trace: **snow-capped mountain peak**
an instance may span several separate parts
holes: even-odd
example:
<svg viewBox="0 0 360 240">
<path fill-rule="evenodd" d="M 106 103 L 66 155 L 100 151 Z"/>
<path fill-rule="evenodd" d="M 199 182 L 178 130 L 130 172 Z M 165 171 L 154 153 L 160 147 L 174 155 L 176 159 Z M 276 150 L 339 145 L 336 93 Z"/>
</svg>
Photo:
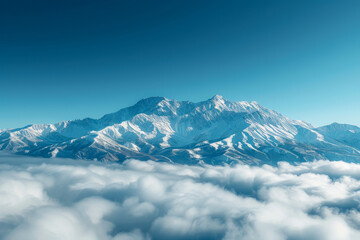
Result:
<svg viewBox="0 0 360 240">
<path fill-rule="evenodd" d="M 232 102 L 219 95 L 215 95 L 210 99 L 196 103 L 185 101 L 172 100 L 162 97 L 152 97 L 141 100 L 134 105 L 106 115 L 99 119 L 86 118 L 82 120 L 66 121 L 55 124 L 30 125 L 23 128 L 0 131 L 0 149 L 26 155 L 49 157 L 65 157 L 109 161 L 107 160 L 122 161 L 128 158 L 148 159 L 186 163 L 190 164 L 203 163 L 220 164 L 230 162 L 267 163 L 271 164 L 281 160 L 294 161 L 305 161 L 315 159 L 338 159 L 352 161 L 360 161 L 360 130 L 357 126 L 333 124 L 319 128 L 314 128 L 309 124 L 302 121 L 292 120 L 277 112 L 263 107 L 256 102 Z"/>
<path fill-rule="evenodd" d="M 213 97 L 208 100 L 211 101 L 215 104 L 221 104 L 226 103 L 224 102 L 228 100 L 224 99 L 221 95 L 214 95 Z"/>
</svg>

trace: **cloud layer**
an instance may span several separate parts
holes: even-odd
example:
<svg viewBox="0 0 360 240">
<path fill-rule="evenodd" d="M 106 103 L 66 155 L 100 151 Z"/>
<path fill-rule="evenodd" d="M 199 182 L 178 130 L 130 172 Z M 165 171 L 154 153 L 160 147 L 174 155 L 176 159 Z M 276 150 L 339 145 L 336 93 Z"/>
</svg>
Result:
<svg viewBox="0 0 360 240">
<path fill-rule="evenodd" d="M 246 165 L 228 166 L 189 166 L 131 160 L 121 164 L 101 164 L 90 162 L 63 160 L 43 160 L 2 156 L 0 166 L 0 239 L 55 239 L 93 240 L 156 239 L 287 239 L 293 240 L 326 239 L 360 239 L 360 164 L 324 161 L 310 162 L 294 165 L 282 162 L 275 167 L 265 165 L 261 167 L 251 167 Z"/>
</svg>

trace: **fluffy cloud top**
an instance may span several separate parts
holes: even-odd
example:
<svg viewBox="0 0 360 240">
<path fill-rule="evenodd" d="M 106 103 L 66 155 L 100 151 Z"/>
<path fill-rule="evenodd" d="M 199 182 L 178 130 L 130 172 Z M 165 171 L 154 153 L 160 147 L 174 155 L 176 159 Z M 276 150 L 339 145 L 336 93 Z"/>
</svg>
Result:
<svg viewBox="0 0 360 240">
<path fill-rule="evenodd" d="M 294 165 L 282 162 L 276 167 L 267 166 L 253 167 L 245 165 L 229 166 L 190 166 L 132 160 L 128 161 L 123 164 L 102 164 L 91 162 L 51 159 L 44 160 L 4 156 L 0 157 L 0 239 L 14 240 L 27 239 L 121 240 L 128 239 L 273 239 L 309 240 L 314 239 L 360 239 L 360 164 L 324 161 L 310 162 Z"/>
</svg>

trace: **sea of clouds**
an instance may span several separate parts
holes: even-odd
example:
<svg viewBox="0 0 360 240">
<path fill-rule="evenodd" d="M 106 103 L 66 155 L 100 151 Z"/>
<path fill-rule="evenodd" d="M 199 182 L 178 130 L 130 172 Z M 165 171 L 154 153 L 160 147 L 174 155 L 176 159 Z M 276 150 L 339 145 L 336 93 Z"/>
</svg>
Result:
<svg viewBox="0 0 360 240">
<path fill-rule="evenodd" d="M 275 167 L 265 165 L 260 167 L 243 165 L 231 166 L 189 166 L 147 161 L 130 160 L 122 164 L 111 164 L 81 161 L 54 159 L 38 159 L 1 155 L 0 160 L 0 239 L 11 240 L 36 239 L 57 240 L 72 239 L 76 240 L 171 239 L 250 239 L 291 240 L 332 239 L 337 240 L 360 239 L 360 164 L 324 161 L 308 162 L 297 165 L 281 162 Z"/>
</svg>

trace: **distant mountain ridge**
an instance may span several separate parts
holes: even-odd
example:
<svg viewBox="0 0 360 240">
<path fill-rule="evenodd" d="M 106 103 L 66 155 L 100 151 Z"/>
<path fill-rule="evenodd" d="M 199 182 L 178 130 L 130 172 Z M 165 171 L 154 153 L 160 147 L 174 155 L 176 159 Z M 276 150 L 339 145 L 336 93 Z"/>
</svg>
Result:
<svg viewBox="0 0 360 240">
<path fill-rule="evenodd" d="M 255 102 L 231 102 L 218 95 L 207 100 L 196 103 L 185 101 L 170 100 L 163 97 L 152 97 L 141 100 L 133 106 L 121 109 L 117 112 L 105 115 L 99 119 L 88 118 L 81 120 L 66 121 L 55 124 L 36 124 L 16 129 L 0 130 L 0 150 L 31 156 L 72 158 L 105 161 L 122 161 L 131 158 L 192 164 L 204 163 L 213 164 L 219 164 L 241 162 L 252 164 L 273 164 L 279 161 L 299 162 L 323 159 L 351 161 L 360 161 L 360 128 L 352 125 L 334 123 L 320 128 L 315 128 L 306 122 L 290 119 L 275 111 L 267 109 Z"/>
</svg>

